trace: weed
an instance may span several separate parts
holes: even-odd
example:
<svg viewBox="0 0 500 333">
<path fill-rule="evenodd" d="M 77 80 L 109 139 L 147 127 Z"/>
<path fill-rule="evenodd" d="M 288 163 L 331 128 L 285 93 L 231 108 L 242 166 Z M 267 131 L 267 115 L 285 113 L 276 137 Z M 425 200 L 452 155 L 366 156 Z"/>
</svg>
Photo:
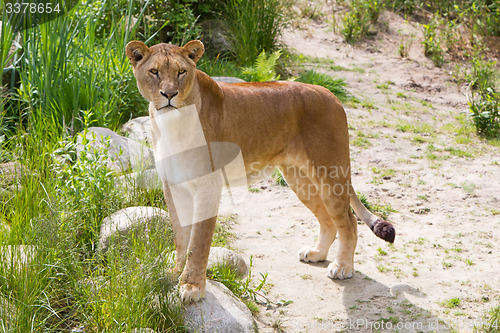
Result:
<svg viewBox="0 0 500 333">
<path fill-rule="evenodd" d="M 381 248 L 379 247 L 377 250 L 380 255 L 382 256 L 386 256 L 388 253 Z"/>
<path fill-rule="evenodd" d="M 392 208 L 389 204 L 385 205 L 373 204 L 369 203 L 367 197 L 362 194 L 357 193 L 360 200 L 365 206 L 370 211 L 375 214 L 379 214 L 383 219 L 387 219 L 388 215 L 393 212 L 397 212 L 396 210 Z"/>
<path fill-rule="evenodd" d="M 318 72 L 314 70 L 309 70 L 300 74 L 296 81 L 306 83 L 318 85 L 325 87 L 329 90 L 343 102 L 350 101 L 355 101 L 356 99 L 345 89 L 346 85 L 347 85 L 343 79 L 335 79 L 325 74 Z"/>
<path fill-rule="evenodd" d="M 487 88 L 486 91 L 480 92 L 478 96 L 473 96 L 471 100 L 469 100 L 469 108 L 472 114 L 472 118 L 478 133 L 479 134 L 487 138 L 500 138 L 500 94 L 496 92 L 493 88 Z"/>
<path fill-rule="evenodd" d="M 467 193 L 472 194 L 476 188 L 477 187 L 476 184 L 475 184 L 471 182 L 467 182 L 467 181 L 460 184 L 461 188 Z"/>
<path fill-rule="evenodd" d="M 433 62 L 437 67 L 441 67 L 444 63 L 444 52 L 441 46 L 441 41 L 437 32 L 438 27 L 439 23 L 436 20 L 426 25 L 423 25 L 424 30 L 423 31 L 424 39 L 423 43 L 424 47 L 424 54 L 429 57 L 430 57 Z"/>
<path fill-rule="evenodd" d="M 486 317 L 486 322 L 481 329 L 484 333 L 499 333 L 500 331 L 500 305 L 497 306 L 489 311 L 488 315 Z"/>
<path fill-rule="evenodd" d="M 377 270 L 378 268 L 379 272 L 384 273 L 389 272 L 391 269 L 385 266 L 381 265 L 377 265 Z"/>
<path fill-rule="evenodd" d="M 276 184 L 280 186 L 287 187 L 288 185 L 286 181 L 281 173 L 278 169 L 277 169 L 273 172 L 272 177 L 275 181 Z"/>
<path fill-rule="evenodd" d="M 446 308 L 452 309 L 453 308 L 457 308 L 459 307 L 461 303 L 461 299 L 459 298 L 451 298 L 451 299 L 441 302 L 440 305 Z"/>
<path fill-rule="evenodd" d="M 352 42 L 358 39 L 366 36 L 369 32 L 372 25 L 377 22 L 381 12 L 384 7 L 384 3 L 382 1 L 372 0 L 354 0 L 350 2 L 351 7 L 350 11 L 343 16 L 342 21 L 343 25 L 341 31 L 342 35 L 347 42 Z"/>
</svg>

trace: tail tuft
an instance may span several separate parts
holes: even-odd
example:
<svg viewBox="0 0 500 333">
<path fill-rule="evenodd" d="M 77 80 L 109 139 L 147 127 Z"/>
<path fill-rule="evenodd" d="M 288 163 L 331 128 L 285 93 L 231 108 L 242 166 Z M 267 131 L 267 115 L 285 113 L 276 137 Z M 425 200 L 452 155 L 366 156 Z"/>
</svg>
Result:
<svg viewBox="0 0 500 333">
<path fill-rule="evenodd" d="M 396 233 L 394 228 L 392 224 L 381 219 L 379 219 L 372 225 L 372 230 L 376 236 L 390 243 L 394 243 Z"/>
</svg>

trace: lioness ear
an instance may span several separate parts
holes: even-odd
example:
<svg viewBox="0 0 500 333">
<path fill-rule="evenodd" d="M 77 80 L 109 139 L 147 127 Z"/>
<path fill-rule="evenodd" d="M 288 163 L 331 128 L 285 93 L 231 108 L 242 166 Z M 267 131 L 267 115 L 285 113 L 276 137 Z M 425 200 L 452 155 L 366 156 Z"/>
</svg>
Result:
<svg viewBox="0 0 500 333">
<path fill-rule="evenodd" d="M 204 52 L 205 51 L 204 46 L 202 42 L 198 40 L 194 40 L 189 42 L 185 45 L 183 47 L 184 52 L 188 55 L 188 57 L 194 61 L 196 64 L 199 59 L 200 59 Z"/>
<path fill-rule="evenodd" d="M 137 41 L 130 41 L 126 46 L 126 54 L 130 61 L 130 62 L 134 68 L 137 64 L 139 62 L 144 58 L 149 50 L 149 49 L 143 42 Z"/>
</svg>

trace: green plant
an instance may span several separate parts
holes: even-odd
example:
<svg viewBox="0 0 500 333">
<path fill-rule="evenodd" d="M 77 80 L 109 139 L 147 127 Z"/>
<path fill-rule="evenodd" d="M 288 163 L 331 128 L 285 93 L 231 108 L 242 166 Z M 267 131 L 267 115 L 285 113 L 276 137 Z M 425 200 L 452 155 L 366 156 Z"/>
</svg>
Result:
<svg viewBox="0 0 500 333">
<path fill-rule="evenodd" d="M 346 85 L 347 85 L 343 79 L 335 79 L 330 76 L 326 74 L 321 73 L 314 70 L 309 70 L 300 74 L 296 81 L 306 83 L 318 85 L 325 87 L 329 90 L 343 102 L 350 101 L 355 101 L 355 98 L 345 89 Z"/>
<path fill-rule="evenodd" d="M 273 52 L 277 50 L 278 46 L 278 38 L 281 34 L 281 32 L 286 23 L 285 10 L 288 1 L 274 0 L 227 0 L 223 2 L 223 12 L 220 18 L 227 23 L 230 31 L 230 40 L 234 57 L 241 66 L 248 66 L 254 63 L 258 56 L 262 51 Z"/>
<path fill-rule="evenodd" d="M 451 298 L 451 299 L 441 302 L 441 305 L 446 308 L 455 308 L 459 307 L 461 303 L 461 299 L 459 298 Z"/>
<path fill-rule="evenodd" d="M 62 16 L 32 29 L 25 30 L 22 35 L 24 52 L 20 72 L 21 85 L 17 97 L 23 105 L 24 112 L 19 120 L 24 123 L 29 122 L 33 130 L 42 134 L 47 130 L 47 126 L 55 129 L 60 135 L 68 128 L 75 132 L 83 128 L 80 121 L 83 112 L 91 111 L 94 116 L 91 120 L 95 126 L 108 126 L 114 129 L 122 122 L 146 108 L 145 104 L 137 93 L 131 69 L 123 50 L 131 34 L 125 25 L 113 22 L 111 30 L 106 32 L 105 38 L 98 40 L 96 18 L 92 12 L 83 12 L 79 14 Z M 130 22 L 133 12 L 128 12 L 127 18 Z M 74 13 L 78 13 L 79 4 Z"/>
<path fill-rule="evenodd" d="M 500 138 L 500 94 L 496 92 L 493 88 L 488 88 L 484 91 L 479 93 L 476 98 L 473 94 L 472 98 L 468 103 L 472 118 L 478 134 L 490 139 L 495 138 Z"/>
<path fill-rule="evenodd" d="M 357 194 L 360 200 L 365 206 L 368 210 L 375 214 L 379 214 L 383 219 L 387 219 L 388 215 L 392 212 L 398 212 L 389 205 L 386 205 L 372 204 L 368 202 L 368 200 L 365 195 L 361 194 Z"/>
<path fill-rule="evenodd" d="M 341 34 L 347 42 L 352 42 L 367 35 L 371 26 L 377 22 L 381 12 L 384 7 L 384 2 L 376 0 L 354 0 L 350 2 L 350 11 L 343 16 L 342 23 Z"/>
<path fill-rule="evenodd" d="M 277 169 L 273 172 L 272 177 L 277 185 L 285 187 L 289 185 L 287 183 L 286 181 L 283 177 L 282 173 Z"/>
<path fill-rule="evenodd" d="M 257 296 L 265 297 L 261 292 L 266 284 L 267 280 L 267 274 L 260 273 L 261 278 L 256 286 L 253 286 L 252 276 L 251 272 L 253 264 L 253 260 L 251 256 L 250 261 L 250 266 L 248 275 L 246 278 L 238 276 L 228 265 L 216 265 L 207 275 L 208 278 L 215 280 L 225 285 L 229 290 L 246 304 L 253 313 L 258 313 L 258 307 L 256 306 Z"/>
<path fill-rule="evenodd" d="M 487 316 L 487 322 L 481 327 L 480 328 L 482 332 L 487 333 L 499 333 L 500 331 L 500 305 L 499 305 L 494 308 L 490 310 Z"/>
<path fill-rule="evenodd" d="M 267 57 L 264 49 L 255 60 L 255 64 L 251 67 L 247 67 L 243 68 L 241 73 L 243 78 L 247 80 L 247 81 L 260 82 L 274 81 L 279 80 L 279 75 L 276 74 L 275 68 L 277 61 L 281 55 L 281 51 L 276 51 L 271 54 Z"/>
<path fill-rule="evenodd" d="M 435 20 L 423 26 L 424 41 L 422 42 L 424 46 L 424 54 L 431 58 L 436 67 L 441 67 L 444 63 L 444 52 L 441 46 L 441 40 L 437 30 L 440 22 Z"/>
<path fill-rule="evenodd" d="M 471 73 L 466 76 L 467 82 L 468 80 L 472 88 L 481 92 L 485 92 L 489 88 L 495 87 L 497 79 L 497 72 L 495 68 L 496 62 L 494 61 L 486 61 L 483 56 L 476 54 L 471 56 Z"/>
</svg>

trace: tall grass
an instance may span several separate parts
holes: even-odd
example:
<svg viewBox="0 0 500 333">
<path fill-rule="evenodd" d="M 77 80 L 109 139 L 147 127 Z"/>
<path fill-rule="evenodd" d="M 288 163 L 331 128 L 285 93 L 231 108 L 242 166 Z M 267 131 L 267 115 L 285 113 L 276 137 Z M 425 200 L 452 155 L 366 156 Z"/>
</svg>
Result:
<svg viewBox="0 0 500 333">
<path fill-rule="evenodd" d="M 286 23 L 285 10 L 288 1 L 276 0 L 225 0 L 224 7 L 223 20 L 227 21 L 231 32 L 231 36 L 230 40 L 234 56 L 240 65 L 245 66 L 249 66 L 253 64 L 262 51 L 271 52 L 276 51 L 278 47 L 278 39 L 282 30 Z"/>
<path fill-rule="evenodd" d="M 94 116 L 91 120 L 94 125 L 115 128 L 124 120 L 145 109 L 144 104 L 136 92 L 131 70 L 123 51 L 131 29 L 133 33 L 134 26 L 127 28 L 126 20 L 111 23 L 110 29 L 102 39 L 96 38 L 98 13 L 78 6 L 70 13 L 40 26 L 23 32 L 22 43 L 24 52 L 21 64 L 21 84 L 18 92 L 20 101 L 25 105 L 26 111 L 21 120 L 29 123 L 37 133 L 43 133 L 48 125 L 60 134 L 68 127 L 74 132 L 82 128 L 81 120 L 83 112 L 91 111 Z M 44 128 L 37 127 L 45 119 Z M 129 12 L 128 21 L 133 13 Z"/>
<path fill-rule="evenodd" d="M 22 56 L 17 68 L 21 74 L 15 93 L 2 91 L 2 115 L 11 119 L 9 135 L 5 142 L 4 158 L 20 163 L 22 172 L 16 175 L 15 186 L 7 190 L 0 208 L 0 221 L 9 225 L 8 229 L 0 228 L 0 332 L 53 332 L 84 328 L 86 332 L 129 332 L 136 328 L 151 328 L 158 331 L 183 331 L 181 309 L 177 301 L 174 280 L 168 272 L 173 260 L 168 254 L 172 249 L 171 231 L 160 227 L 147 241 L 130 242 L 129 256 L 124 256 L 122 251 L 112 249 L 103 257 L 95 249 L 100 226 L 104 217 L 121 208 L 136 205 L 151 205 L 162 207 L 162 194 L 158 191 L 126 190 L 116 186 L 114 178 L 106 163 L 106 152 L 89 148 L 76 159 L 74 133 L 93 125 L 116 128 L 123 120 L 146 108 L 136 89 L 131 70 L 122 50 L 135 31 L 124 28 L 133 15 L 140 18 L 141 12 L 133 12 L 130 0 L 128 18 L 110 22 L 109 30 L 100 31 L 104 38 L 98 36 L 97 14 L 88 3 L 79 5 L 70 13 L 40 26 L 21 32 Z M 14 37 L 9 30 L 7 20 L 3 20 L 0 59 L 2 66 L 6 63 L 6 52 Z"/>
</svg>

